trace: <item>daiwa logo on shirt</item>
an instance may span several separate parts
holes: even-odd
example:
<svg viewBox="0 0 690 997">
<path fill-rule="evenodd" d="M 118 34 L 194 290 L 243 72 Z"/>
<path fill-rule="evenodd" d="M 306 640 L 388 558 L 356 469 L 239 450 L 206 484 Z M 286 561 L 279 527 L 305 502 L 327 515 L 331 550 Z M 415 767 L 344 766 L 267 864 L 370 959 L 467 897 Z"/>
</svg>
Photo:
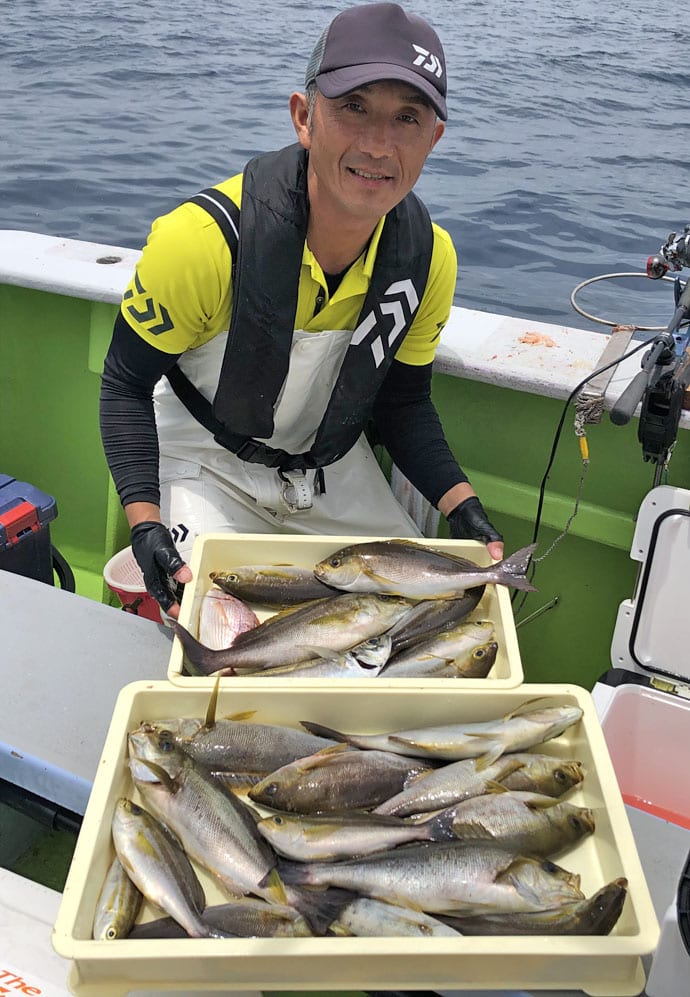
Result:
<svg viewBox="0 0 690 997">
<path fill-rule="evenodd" d="M 368 313 L 354 331 L 351 341 L 351 346 L 357 346 L 368 340 L 376 368 L 379 367 L 404 330 L 408 327 L 419 303 L 418 295 L 410 278 L 395 282 L 388 287 L 378 308 Z M 376 328 L 381 316 L 377 315 L 377 309 L 384 315 L 390 315 L 393 319 L 393 326 L 388 333 L 379 332 Z M 373 330 L 376 335 L 368 336 Z"/>
<path fill-rule="evenodd" d="M 421 46 L 413 43 L 413 48 L 418 54 L 414 60 L 413 64 L 431 72 L 440 79 L 443 74 L 443 70 L 442 65 L 438 57 Z M 428 59 L 428 63 L 424 61 Z"/>
</svg>

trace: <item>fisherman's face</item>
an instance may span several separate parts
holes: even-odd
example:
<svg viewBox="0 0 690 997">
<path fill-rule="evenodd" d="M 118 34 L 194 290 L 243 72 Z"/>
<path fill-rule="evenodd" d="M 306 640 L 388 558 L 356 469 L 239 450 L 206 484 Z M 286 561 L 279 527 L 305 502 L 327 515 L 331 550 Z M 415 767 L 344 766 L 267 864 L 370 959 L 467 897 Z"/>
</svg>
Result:
<svg viewBox="0 0 690 997">
<path fill-rule="evenodd" d="M 306 97 L 292 94 L 291 109 L 299 141 L 309 152 L 309 190 L 312 208 L 326 207 L 347 219 L 373 225 L 404 198 L 416 183 L 428 154 L 443 134 L 444 126 L 419 91 L 409 85 L 395 81 L 382 81 L 358 88 L 339 98 L 329 99 L 318 93 L 311 120 L 306 117 Z"/>
</svg>

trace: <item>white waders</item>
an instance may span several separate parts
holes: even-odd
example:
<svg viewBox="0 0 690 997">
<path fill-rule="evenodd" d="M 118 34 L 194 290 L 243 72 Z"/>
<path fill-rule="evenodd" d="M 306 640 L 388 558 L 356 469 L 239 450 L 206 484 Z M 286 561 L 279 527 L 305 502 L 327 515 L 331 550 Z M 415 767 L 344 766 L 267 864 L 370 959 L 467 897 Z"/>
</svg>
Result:
<svg viewBox="0 0 690 997">
<path fill-rule="evenodd" d="M 244 461 L 214 442 L 213 438 L 183 407 L 164 378 L 155 391 L 156 415 L 160 444 L 161 516 L 169 526 L 181 555 L 187 560 L 197 534 L 209 532 L 278 533 L 419 537 L 420 529 L 395 498 L 364 436 L 343 459 L 324 468 L 325 492 L 320 495 L 313 471 L 280 475 L 276 470 Z M 309 449 L 328 401 L 352 333 L 345 331 L 327 331 L 320 333 L 294 332 L 288 375 L 275 407 L 273 436 L 264 443 L 296 453 Z M 178 364 L 207 399 L 213 399 L 227 335 L 221 335 L 202 347 L 184 354 Z"/>
</svg>

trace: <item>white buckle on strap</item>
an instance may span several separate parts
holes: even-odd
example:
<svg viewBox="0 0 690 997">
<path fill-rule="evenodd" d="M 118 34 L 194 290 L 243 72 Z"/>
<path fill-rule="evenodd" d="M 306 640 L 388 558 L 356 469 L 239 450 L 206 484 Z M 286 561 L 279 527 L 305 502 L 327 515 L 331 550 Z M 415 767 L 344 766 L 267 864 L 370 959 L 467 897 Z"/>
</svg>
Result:
<svg viewBox="0 0 690 997">
<path fill-rule="evenodd" d="M 289 472 L 277 471 L 282 483 L 281 488 L 281 498 L 290 513 L 312 508 L 313 502 L 313 490 L 303 471 L 293 471 Z"/>
</svg>

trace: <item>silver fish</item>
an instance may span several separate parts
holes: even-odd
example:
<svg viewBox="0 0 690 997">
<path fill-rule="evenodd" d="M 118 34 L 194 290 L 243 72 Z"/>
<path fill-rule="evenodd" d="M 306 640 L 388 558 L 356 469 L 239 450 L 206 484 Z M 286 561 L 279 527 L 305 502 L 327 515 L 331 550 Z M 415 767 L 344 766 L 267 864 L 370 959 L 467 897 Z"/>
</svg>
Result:
<svg viewBox="0 0 690 997">
<path fill-rule="evenodd" d="M 466 842 L 489 841 L 521 854 L 552 858 L 594 832 L 595 824 L 592 810 L 540 794 L 505 790 L 459 802 L 443 814 L 452 817 L 452 828 L 457 837 Z"/>
<path fill-rule="evenodd" d="M 395 595 L 413 599 L 456 599 L 469 588 L 488 583 L 500 584 L 527 591 L 535 591 L 525 574 L 536 545 L 531 544 L 496 564 L 488 566 L 479 566 L 469 561 L 465 562 L 422 544 L 410 540 L 397 539 L 357 543 L 342 548 L 318 563 L 313 572 L 324 583 L 346 591 Z"/>
<path fill-rule="evenodd" d="M 608 935 L 620 917 L 627 894 L 628 881 L 624 878 L 620 878 L 605 885 L 590 898 L 563 904 L 551 910 L 504 914 L 481 913 L 471 917 L 443 917 L 443 922 L 454 927 L 463 935 Z"/>
<path fill-rule="evenodd" d="M 198 762 L 215 770 L 233 770 L 240 773 L 254 773 L 267 774 L 293 761 L 337 743 L 333 740 L 312 735 L 304 731 L 280 725 L 254 723 L 250 719 L 254 714 L 250 712 L 211 721 L 201 718 L 172 718 L 142 725 L 140 731 L 159 735 L 164 734 Z"/>
<path fill-rule="evenodd" d="M 490 845 L 470 846 L 457 842 L 436 842 L 432 844 L 411 844 L 387 852 L 339 862 L 293 863 L 281 862 L 279 866 L 285 882 L 317 887 L 332 886 L 432 913 L 477 913 L 542 910 L 555 907 L 562 903 L 583 899 L 578 876 L 556 865 L 549 860 L 520 856 Z"/>
<path fill-rule="evenodd" d="M 434 815 L 425 821 L 413 824 L 397 818 L 363 812 L 316 815 L 277 813 L 261 819 L 257 825 L 259 831 L 280 855 L 298 861 L 330 861 L 382 851 L 415 841 L 432 841 L 447 840 L 453 837 L 452 824 L 455 814 L 451 812 Z"/>
<path fill-rule="evenodd" d="M 409 937 L 418 938 L 441 937 L 458 937 L 460 932 L 436 918 L 423 912 L 367 897 L 358 897 L 345 906 L 329 928 L 330 933 L 342 936 L 377 937 Z"/>
<path fill-rule="evenodd" d="M 253 802 L 286 812 L 307 814 L 314 813 L 332 813 L 375 806 L 403 788 L 409 778 L 428 768 L 429 764 L 384 751 L 365 752 L 351 751 L 344 745 L 337 745 L 289 764 L 270 774 L 249 790 L 248 796 Z"/>
<path fill-rule="evenodd" d="M 497 649 L 494 624 L 490 621 L 465 621 L 432 636 L 420 640 L 411 647 L 390 658 L 382 673 L 386 677 L 420 677 L 446 670 L 471 677 L 478 672 L 480 677 L 486 676 L 495 661 Z M 481 650 L 478 659 L 471 652 Z"/>
<path fill-rule="evenodd" d="M 128 735 L 131 775 L 146 805 L 154 815 L 175 833 L 189 856 L 213 874 L 233 896 L 241 896 L 250 893 L 274 903 L 287 904 L 285 891 L 275 871 L 275 855 L 256 830 L 255 820 L 249 808 L 169 740 L 140 730 Z"/>
<path fill-rule="evenodd" d="M 97 901 L 94 920 L 93 937 L 98 940 L 111 940 L 127 937 L 135 921 L 143 899 L 142 893 L 133 882 L 125 870 L 116 853 L 110 865 Z"/>
<path fill-rule="evenodd" d="M 475 759 L 464 759 L 421 774 L 416 778 L 400 793 L 376 807 L 374 812 L 402 817 L 449 807 L 463 800 L 486 794 L 492 783 L 502 784 L 509 775 L 522 765 L 513 755 L 503 755 L 496 762 L 479 771 Z"/>
<path fill-rule="evenodd" d="M 232 674 L 237 670 L 255 669 L 290 664 L 307 660 L 313 656 L 309 648 L 324 647 L 334 651 L 347 651 L 369 638 L 384 633 L 410 610 L 411 604 L 403 599 L 387 596 L 342 593 L 334 597 L 317 600 L 295 609 L 274 615 L 255 628 L 238 636 L 231 647 L 225 650 L 208 650 L 174 619 L 169 622 L 181 641 L 191 668 L 201 674 Z"/>
<path fill-rule="evenodd" d="M 151 813 L 126 798 L 121 798 L 116 805 L 112 821 L 112 836 L 117 855 L 124 869 L 143 895 L 177 921 L 191 937 L 210 937 L 216 934 L 201 921 L 201 913 L 205 905 L 203 890 L 190 861 L 179 842 Z"/>
<path fill-rule="evenodd" d="M 216 588 L 211 588 L 202 597 L 199 615 L 198 638 L 201 643 L 210 648 L 216 650 L 230 647 L 238 635 L 257 626 L 259 619 L 250 607 L 237 598 Z"/>
<path fill-rule="evenodd" d="M 210 579 L 225 592 L 244 600 L 271 607 L 281 608 L 336 594 L 336 590 L 317 579 L 312 569 L 289 564 L 258 564 L 236 566 L 227 570 L 210 572 Z"/>
<path fill-rule="evenodd" d="M 317 723 L 301 721 L 301 725 L 311 733 L 341 741 L 360 748 L 390 751 L 414 757 L 454 760 L 465 758 L 477 758 L 479 767 L 484 767 L 496 760 L 505 752 L 524 751 L 560 734 L 581 719 L 583 712 L 579 706 L 572 705 L 530 710 L 521 714 L 511 713 L 498 720 L 471 722 L 395 731 L 381 734 L 363 735 L 341 732 Z"/>
<path fill-rule="evenodd" d="M 297 678 L 373 678 L 380 673 L 382 665 L 370 664 L 363 661 L 352 651 L 333 652 L 327 648 L 310 648 L 309 650 L 314 656 L 307 660 L 290 664 L 242 672 L 258 678 L 292 677 Z"/>
</svg>

